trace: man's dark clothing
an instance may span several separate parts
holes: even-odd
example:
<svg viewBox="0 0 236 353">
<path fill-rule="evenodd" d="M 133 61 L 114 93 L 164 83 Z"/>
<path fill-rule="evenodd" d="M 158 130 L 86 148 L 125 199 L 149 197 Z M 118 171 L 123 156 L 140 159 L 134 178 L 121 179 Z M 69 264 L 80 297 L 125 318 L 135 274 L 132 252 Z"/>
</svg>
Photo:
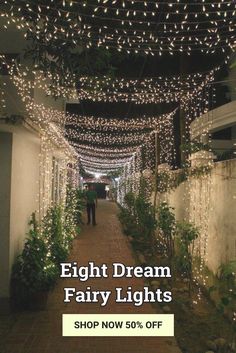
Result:
<svg viewBox="0 0 236 353">
<path fill-rule="evenodd" d="M 91 220 L 91 212 L 92 214 L 92 224 L 95 225 L 96 225 L 95 212 L 95 202 L 97 198 L 97 194 L 96 191 L 90 190 L 89 189 L 86 193 L 87 204 L 87 208 L 88 224 L 90 224 Z"/>
<path fill-rule="evenodd" d="M 90 224 L 91 220 L 91 212 L 92 214 L 92 224 L 94 225 L 96 224 L 95 213 L 95 203 L 89 204 L 91 203 L 87 203 L 87 210 L 88 224 Z"/>
</svg>

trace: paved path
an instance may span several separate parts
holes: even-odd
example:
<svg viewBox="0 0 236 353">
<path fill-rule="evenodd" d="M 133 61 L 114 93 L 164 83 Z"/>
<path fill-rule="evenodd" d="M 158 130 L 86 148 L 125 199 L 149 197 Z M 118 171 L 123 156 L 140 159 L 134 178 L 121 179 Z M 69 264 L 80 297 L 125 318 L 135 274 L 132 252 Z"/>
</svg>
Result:
<svg viewBox="0 0 236 353">
<path fill-rule="evenodd" d="M 1 337 L 0 353 L 180 353 L 178 348 L 174 339 L 170 338 L 149 338 L 145 337 L 125 338 L 111 337 L 73 338 L 61 337 L 61 319 L 62 313 L 102 313 L 131 313 L 135 314 L 142 313 L 156 313 L 150 304 L 145 304 L 140 307 L 136 307 L 132 304 L 116 304 L 112 297 L 109 301 L 107 307 L 101 307 L 99 303 L 87 303 L 79 304 L 74 302 L 67 304 L 63 303 L 64 294 L 63 287 L 75 287 L 82 290 L 89 286 L 93 288 L 114 291 L 115 287 L 120 286 L 126 287 L 131 285 L 134 290 L 142 289 L 144 285 L 143 279 L 118 279 L 110 277 L 102 279 L 92 279 L 86 282 L 81 282 L 76 279 L 71 279 L 59 280 L 57 286 L 50 295 L 47 310 L 39 312 L 26 312 L 18 314 L 11 319 L 11 329 L 5 329 L 4 336 Z M 122 233 L 117 216 L 117 205 L 108 201 L 99 201 L 99 205 L 97 211 L 97 219 L 98 225 L 95 227 L 85 225 L 82 234 L 74 241 L 74 245 L 70 260 L 77 261 L 79 265 L 85 265 L 90 261 L 94 261 L 97 265 L 105 263 L 111 268 L 113 262 L 122 262 L 127 265 L 135 265 L 135 263 L 130 246 L 126 238 Z M 5 317 L 2 323 L 2 329 L 10 319 L 9 317 Z"/>
</svg>

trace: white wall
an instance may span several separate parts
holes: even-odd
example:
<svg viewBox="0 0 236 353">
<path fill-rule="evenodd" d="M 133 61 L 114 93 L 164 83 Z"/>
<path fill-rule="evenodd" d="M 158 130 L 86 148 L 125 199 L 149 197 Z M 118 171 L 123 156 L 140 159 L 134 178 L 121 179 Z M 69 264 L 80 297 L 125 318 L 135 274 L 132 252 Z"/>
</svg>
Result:
<svg viewBox="0 0 236 353">
<path fill-rule="evenodd" d="M 21 253 L 29 227 L 29 222 L 32 212 L 41 210 L 40 208 L 47 208 L 51 206 L 52 196 L 52 159 L 54 155 L 58 159 L 60 178 L 60 190 L 61 202 L 65 197 L 67 172 L 67 163 L 70 159 L 63 148 L 60 148 L 51 142 L 47 140 L 48 148 L 43 145 L 38 133 L 23 126 L 18 124 L 14 125 L 2 124 L 0 127 L 0 299 L 5 298 L 9 296 L 9 282 L 12 265 L 17 255 Z"/>
<path fill-rule="evenodd" d="M 4 97 L 5 101 L 6 108 L 4 109 L 4 113 L 8 116 L 14 115 L 18 115 L 25 116 L 25 105 L 22 101 L 21 97 L 20 97 L 16 88 L 9 76 L 1 76 L 0 78 L 1 82 L 5 83 L 5 86 L 3 86 L 4 90 L 5 98 Z"/>
<path fill-rule="evenodd" d="M 18 128 L 13 134 L 12 159 L 12 170 L 11 193 L 10 236 L 10 268 L 15 258 L 21 251 L 24 243 L 26 234 L 29 228 L 28 223 L 30 219 L 30 215 L 35 211 L 38 211 L 39 178 L 39 165 L 40 143 L 40 139 L 34 134 L 23 128 Z"/>
<path fill-rule="evenodd" d="M 0 280 L 1 278 L 0 287 L 0 297 L 6 297 L 8 294 L 9 263 L 9 241 L 10 219 L 10 200 L 11 178 L 11 166 L 12 144 L 12 133 L 0 132 Z"/>
<path fill-rule="evenodd" d="M 191 221 L 201 229 L 201 236 L 196 242 L 196 253 L 200 252 L 202 257 L 206 260 L 206 264 L 210 270 L 216 273 L 221 263 L 236 259 L 236 166 L 236 160 L 229 160 L 215 163 L 211 173 L 200 178 L 192 178 L 188 181 L 183 183 L 176 189 L 168 194 L 163 195 L 159 195 L 159 200 L 168 200 L 170 206 L 174 207 L 177 220 L 181 220 L 185 219 Z"/>
<path fill-rule="evenodd" d="M 9 281 L 12 265 L 16 257 L 21 251 L 23 247 L 25 238 L 29 228 L 28 224 L 32 211 L 38 211 L 39 171 L 39 164 L 40 142 L 39 138 L 33 133 L 20 126 L 12 127 L 5 126 L 0 128 L 10 131 L 0 132 L 0 143 L 1 147 L 0 160 L 0 230 L 0 298 L 9 296 Z"/>
<path fill-rule="evenodd" d="M 209 268 L 215 269 L 223 262 L 227 262 L 236 258 L 236 180 L 236 160 L 220 162 L 216 163 L 212 176 L 212 184 L 211 199 L 212 207 L 209 228 L 209 236 L 210 234 L 208 253 L 209 251 Z M 212 253 L 215 256 L 211 256 L 211 251 Z"/>
<path fill-rule="evenodd" d="M 48 96 L 46 96 L 44 90 L 39 88 L 35 88 L 34 91 L 34 103 L 37 104 L 43 104 L 45 108 L 49 108 L 54 109 L 61 111 L 64 111 L 65 107 L 64 99 L 62 98 L 58 98 L 56 99 L 52 97 Z M 50 84 L 50 81 L 48 81 L 48 84 Z"/>
<path fill-rule="evenodd" d="M 4 92 L 4 96 L 6 108 L 4 109 L 4 113 L 8 116 L 14 114 L 23 116 L 27 116 L 25 104 L 22 100 L 21 96 L 20 96 L 16 87 L 9 76 L 0 76 L 0 82 L 6 84 L 2 88 Z M 31 91 L 32 98 L 34 99 L 34 103 L 39 105 L 43 104 L 44 107 L 47 108 L 55 109 L 59 111 L 64 112 L 65 108 L 65 104 L 64 99 L 60 98 L 55 99 L 51 97 L 46 96 L 44 90 L 36 88 Z"/>
<path fill-rule="evenodd" d="M 0 52 L 3 53 L 7 53 L 14 54 L 22 52 L 26 47 L 27 46 L 27 42 L 24 37 L 24 32 L 26 31 L 17 29 L 16 25 L 12 23 L 13 24 L 9 24 L 7 18 L 1 17 L 0 20 L 1 31 L 0 32 Z M 3 27 L 8 23 L 7 27 L 9 27 L 7 29 Z"/>
</svg>

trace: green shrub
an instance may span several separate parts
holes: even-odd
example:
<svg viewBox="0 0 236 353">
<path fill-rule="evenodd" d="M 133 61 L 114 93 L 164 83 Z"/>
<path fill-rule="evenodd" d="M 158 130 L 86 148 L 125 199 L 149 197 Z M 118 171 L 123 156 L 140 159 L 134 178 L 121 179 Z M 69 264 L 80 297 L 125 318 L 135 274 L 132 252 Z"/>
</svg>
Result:
<svg viewBox="0 0 236 353">
<path fill-rule="evenodd" d="M 162 202 L 158 208 L 157 211 L 157 225 L 159 229 L 159 234 L 163 245 L 166 251 L 168 256 L 171 260 L 174 254 L 174 243 L 175 233 L 176 223 L 174 213 L 173 214 L 172 209 L 166 202 Z"/>
<path fill-rule="evenodd" d="M 31 227 L 23 249 L 22 254 L 17 257 L 12 269 L 12 288 L 13 296 L 19 300 L 22 304 L 26 304 L 32 294 L 36 292 L 41 292 L 50 290 L 54 285 L 59 274 L 58 269 L 50 257 L 49 254 L 47 245 L 41 235 L 37 224 L 34 213 L 30 223 Z"/>
<path fill-rule="evenodd" d="M 127 209 L 129 213 L 134 215 L 135 213 L 135 194 L 131 192 L 127 193 L 124 197 L 125 206 Z"/>
<path fill-rule="evenodd" d="M 40 231 L 34 213 L 30 222 L 31 228 L 21 255 L 18 256 L 12 270 L 12 289 L 13 297 L 19 297 L 22 304 L 27 304 L 28 299 L 32 293 L 47 291 L 52 288 L 59 274 L 59 264 L 67 259 L 72 242 L 79 230 L 78 223 L 81 219 L 82 207 L 82 194 L 77 190 L 68 187 L 65 207 L 58 205 L 50 208 L 43 219 Z"/>
<path fill-rule="evenodd" d="M 43 232 L 43 236 L 48 246 L 50 253 L 51 260 L 57 265 L 59 266 L 60 262 L 62 262 L 66 260 L 69 254 L 70 244 L 72 240 L 72 235 L 66 232 L 65 219 L 62 210 L 62 206 L 54 206 L 48 210 L 46 216 L 44 217 L 42 226 Z"/>
<path fill-rule="evenodd" d="M 155 219 L 155 214 L 154 209 L 151 203 L 151 202 L 146 201 L 146 199 L 139 195 L 138 195 L 135 201 L 135 211 L 137 224 L 140 229 L 140 231 L 144 237 L 151 237 L 156 229 L 157 223 Z"/>
<path fill-rule="evenodd" d="M 236 261 L 234 260 L 235 261 L 230 261 L 226 264 L 222 264 L 219 268 L 218 274 L 219 282 L 219 288 L 218 288 L 221 299 L 221 303 L 220 303 L 219 307 L 223 312 L 226 307 L 230 310 L 231 310 L 235 311 L 236 297 Z"/>
<path fill-rule="evenodd" d="M 135 237 L 140 235 L 138 231 L 137 226 L 135 219 L 135 218 L 127 209 L 123 208 L 121 208 L 119 215 L 119 219 L 123 227 L 123 230 L 126 235 L 130 235 Z"/>
<path fill-rule="evenodd" d="M 178 222 L 177 225 L 177 245 L 178 249 L 176 259 L 177 268 L 181 273 L 183 275 L 189 279 L 189 290 L 190 290 L 192 279 L 192 262 L 193 258 L 191 249 L 190 248 L 194 241 L 195 240 L 197 239 L 199 235 L 199 231 L 197 227 L 196 228 L 193 224 L 186 222 Z"/>
<path fill-rule="evenodd" d="M 124 196 L 124 203 L 125 207 L 120 207 L 119 219 L 122 224 L 124 233 L 127 235 L 130 235 L 135 237 L 140 235 L 138 229 L 137 230 L 137 225 L 135 213 L 135 196 L 131 191 Z"/>
<path fill-rule="evenodd" d="M 156 224 L 154 208 L 151 203 L 147 201 L 148 199 L 143 189 L 141 187 L 139 195 L 136 196 L 134 193 L 130 192 L 125 195 L 124 199 L 125 203 L 125 207 L 121 208 L 119 218 L 123 226 L 124 233 L 131 236 L 135 239 L 143 242 L 143 248 L 147 248 L 147 244 L 153 243 L 154 239 L 154 232 L 156 228 Z"/>
<path fill-rule="evenodd" d="M 141 176 L 140 179 L 139 192 L 139 196 L 146 201 L 149 201 L 151 194 L 153 190 L 153 187 L 151 182 L 147 180 L 144 176 Z"/>
<path fill-rule="evenodd" d="M 58 205 L 52 207 L 48 210 L 46 215 L 43 220 L 42 225 L 43 234 L 44 238 L 47 242 L 50 252 L 52 261 L 58 265 L 67 259 L 71 246 L 73 240 L 80 230 L 79 227 L 84 206 L 83 201 L 83 195 L 81 191 L 68 187 L 67 190 L 66 202 L 65 207 Z"/>
<path fill-rule="evenodd" d="M 192 154 L 203 150 L 208 151 L 210 150 L 210 146 L 201 142 L 195 141 L 191 141 L 191 142 L 184 144 L 183 143 L 180 147 L 181 151 L 182 151 L 188 154 Z"/>
<path fill-rule="evenodd" d="M 82 220 L 82 216 L 85 206 L 85 196 L 84 191 L 80 190 L 81 189 L 77 189 L 75 190 L 76 204 L 75 210 L 76 214 L 76 217 L 77 231 L 79 231 L 79 226 L 83 223 Z"/>
<path fill-rule="evenodd" d="M 162 171 L 157 174 L 157 184 L 158 192 L 163 193 L 165 193 L 175 189 L 189 178 L 200 178 L 205 175 L 209 174 L 212 169 L 212 166 L 206 165 L 205 166 L 189 167 L 185 167 L 181 169 L 177 172 L 169 171 Z"/>
</svg>

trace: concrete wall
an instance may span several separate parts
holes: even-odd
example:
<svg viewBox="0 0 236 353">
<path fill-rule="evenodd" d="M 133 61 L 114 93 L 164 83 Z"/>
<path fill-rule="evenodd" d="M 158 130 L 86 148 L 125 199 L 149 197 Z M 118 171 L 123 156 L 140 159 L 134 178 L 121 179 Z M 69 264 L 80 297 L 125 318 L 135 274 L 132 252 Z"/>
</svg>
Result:
<svg viewBox="0 0 236 353">
<path fill-rule="evenodd" d="M 216 273 L 221 263 L 225 263 L 236 258 L 236 164 L 236 160 L 227 160 L 229 161 L 218 162 L 214 164 L 213 168 L 209 174 L 198 178 L 192 178 L 186 182 L 182 183 L 178 188 L 168 194 L 163 194 L 159 195 L 159 200 L 165 200 L 169 202 L 170 206 L 174 207 L 177 220 L 187 220 L 192 222 L 199 227 L 201 235 L 195 245 L 195 255 L 201 255 L 210 270 Z"/>
</svg>

